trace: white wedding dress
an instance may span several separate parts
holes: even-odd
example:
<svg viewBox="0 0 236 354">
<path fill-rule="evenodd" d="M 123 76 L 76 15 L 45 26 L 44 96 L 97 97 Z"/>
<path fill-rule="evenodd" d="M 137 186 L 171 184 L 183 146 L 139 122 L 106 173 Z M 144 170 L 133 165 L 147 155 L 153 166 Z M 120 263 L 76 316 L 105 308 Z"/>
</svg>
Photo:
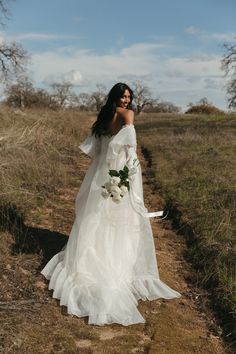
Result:
<svg viewBox="0 0 236 354">
<path fill-rule="evenodd" d="M 136 172 L 132 175 L 130 183 L 130 191 L 124 196 L 119 204 L 115 203 L 110 196 L 107 200 L 101 194 L 103 184 L 109 180 L 109 169 L 122 169 L 125 164 L 131 168 L 136 157 L 136 132 L 133 124 L 125 124 L 116 135 L 98 138 L 89 135 L 79 147 L 85 153 L 90 156 L 92 160 L 81 186 L 75 202 L 75 219 L 67 243 L 61 251 L 52 257 L 41 272 L 49 281 L 49 289 L 53 289 L 53 298 L 60 299 L 60 305 L 67 306 L 67 312 L 79 317 L 88 316 L 88 324 L 102 325 L 116 323 L 126 326 L 138 323 L 145 323 L 145 320 L 137 308 L 139 299 L 146 300 L 152 300 L 160 298 L 169 299 L 180 297 L 180 293 L 172 289 L 160 280 L 157 264 L 153 236 L 149 217 L 161 216 L 163 211 L 148 213 L 143 203 L 143 192 L 141 166 L 136 164 Z"/>
</svg>

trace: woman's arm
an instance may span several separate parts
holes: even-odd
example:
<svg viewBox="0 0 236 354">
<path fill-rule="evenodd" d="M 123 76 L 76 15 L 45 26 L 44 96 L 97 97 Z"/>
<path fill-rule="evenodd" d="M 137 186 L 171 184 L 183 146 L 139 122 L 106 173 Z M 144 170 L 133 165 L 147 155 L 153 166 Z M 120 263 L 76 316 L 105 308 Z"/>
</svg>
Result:
<svg viewBox="0 0 236 354">
<path fill-rule="evenodd" d="M 134 112 L 131 110 L 126 110 L 128 109 L 124 110 L 123 115 L 124 124 L 133 124 L 134 122 Z"/>
<path fill-rule="evenodd" d="M 127 109 L 119 107 L 119 108 L 116 109 L 117 112 L 123 123 L 124 124 L 132 125 L 134 122 L 134 111 L 130 109 Z"/>
</svg>

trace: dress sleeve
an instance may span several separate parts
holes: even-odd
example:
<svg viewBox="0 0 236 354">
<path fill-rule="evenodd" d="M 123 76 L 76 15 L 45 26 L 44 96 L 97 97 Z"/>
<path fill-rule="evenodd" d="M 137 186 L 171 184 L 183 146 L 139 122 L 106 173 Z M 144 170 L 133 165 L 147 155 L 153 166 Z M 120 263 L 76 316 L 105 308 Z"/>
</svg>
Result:
<svg viewBox="0 0 236 354">
<path fill-rule="evenodd" d="M 96 137 L 94 136 L 96 135 L 89 135 L 79 146 L 80 149 L 91 158 L 95 157 L 98 153 L 100 149 L 100 139 Z"/>
<path fill-rule="evenodd" d="M 128 157 L 127 164 L 129 168 L 130 192 L 129 191 L 130 197 L 130 201 L 133 208 L 137 213 L 146 218 L 157 217 L 163 216 L 163 211 L 148 212 L 148 210 L 145 206 L 144 203 L 143 194 L 142 177 L 142 173 L 140 163 L 137 157 L 136 150 L 132 147 L 126 146 Z"/>
<path fill-rule="evenodd" d="M 133 124 L 126 124 L 121 129 L 117 135 L 112 139 L 108 146 L 107 154 L 106 156 L 106 160 L 109 166 L 115 165 L 114 164 L 114 163 L 119 157 L 120 152 L 125 150 L 126 155 L 126 159 L 131 159 L 131 155 L 135 153 L 136 153 L 137 142 L 135 129 Z"/>
<path fill-rule="evenodd" d="M 137 172 L 137 167 L 140 163 L 136 152 L 136 146 L 129 145 L 125 145 L 126 159 L 126 165 L 127 165 L 129 169 L 131 174 L 133 174 Z"/>
<path fill-rule="evenodd" d="M 110 143 L 108 147 L 107 155 L 106 159 L 110 167 L 118 157 L 121 151 L 123 150 L 125 154 L 125 164 L 129 167 L 130 190 L 129 192 L 131 205 L 134 210 L 139 214 L 144 217 L 150 218 L 151 217 L 159 217 L 163 215 L 163 211 L 148 212 L 147 208 L 145 207 L 143 198 L 142 177 L 142 173 L 140 164 L 139 160 L 137 156 L 137 145 L 136 132 L 133 124 L 125 125 L 121 130 Z"/>
</svg>

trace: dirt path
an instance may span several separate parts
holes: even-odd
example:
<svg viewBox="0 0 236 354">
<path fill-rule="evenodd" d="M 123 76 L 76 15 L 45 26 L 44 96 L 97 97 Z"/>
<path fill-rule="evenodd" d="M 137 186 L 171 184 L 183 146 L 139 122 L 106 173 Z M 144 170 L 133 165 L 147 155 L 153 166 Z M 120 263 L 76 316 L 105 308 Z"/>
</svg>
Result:
<svg viewBox="0 0 236 354">
<path fill-rule="evenodd" d="M 186 281 L 195 275 L 182 256 L 185 248 L 184 240 L 171 230 L 168 220 L 162 221 L 151 219 L 158 263 L 161 279 L 182 294 L 181 299 L 167 300 L 139 301 L 139 309 L 146 320 L 146 324 L 138 324 L 126 327 L 117 324 L 107 325 L 101 327 L 87 324 L 87 317 L 81 318 L 66 314 L 66 308 L 59 306 L 59 301 L 51 298 L 52 290 L 48 291 L 48 283 L 39 272 L 42 267 L 37 256 L 21 255 L 14 259 L 8 268 L 21 267 L 22 276 L 25 280 L 25 287 L 29 286 L 29 275 L 31 275 L 32 291 L 27 298 L 33 301 L 26 302 L 2 312 L 5 326 L 3 334 L 5 342 L 4 353 L 73 353 L 114 354 L 147 353 L 151 354 L 174 353 L 186 354 L 195 353 L 210 354 L 227 353 L 226 349 L 218 336 L 219 331 L 210 312 L 203 312 L 199 306 L 202 297 L 206 296 L 203 291 L 191 288 Z M 78 189 L 75 185 L 76 180 L 83 177 L 90 162 L 83 154 L 79 154 L 78 159 L 68 166 L 68 188 L 59 190 L 57 195 L 53 197 L 43 209 L 34 210 L 26 223 L 31 226 L 68 235 L 74 218 L 74 202 Z M 152 191 L 145 174 L 147 170 L 146 163 L 140 151 L 139 152 L 143 174 L 145 204 L 149 210 L 161 209 L 161 201 Z"/>
</svg>

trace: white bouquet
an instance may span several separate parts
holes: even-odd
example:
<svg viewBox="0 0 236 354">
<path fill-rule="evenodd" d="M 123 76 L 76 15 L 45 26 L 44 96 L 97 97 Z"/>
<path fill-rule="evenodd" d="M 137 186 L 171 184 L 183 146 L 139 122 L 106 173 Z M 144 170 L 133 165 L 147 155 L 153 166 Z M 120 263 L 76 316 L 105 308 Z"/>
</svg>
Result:
<svg viewBox="0 0 236 354">
<path fill-rule="evenodd" d="M 102 196 L 106 199 L 110 197 L 111 197 L 114 202 L 119 204 L 123 197 L 127 194 L 130 189 L 130 183 L 132 174 L 133 176 L 137 171 L 137 164 L 135 167 L 135 163 L 139 160 L 138 159 L 134 159 L 133 161 L 133 165 L 130 169 L 126 164 L 122 170 L 109 170 L 110 179 L 102 187 L 102 193 L 101 191 Z"/>
</svg>

